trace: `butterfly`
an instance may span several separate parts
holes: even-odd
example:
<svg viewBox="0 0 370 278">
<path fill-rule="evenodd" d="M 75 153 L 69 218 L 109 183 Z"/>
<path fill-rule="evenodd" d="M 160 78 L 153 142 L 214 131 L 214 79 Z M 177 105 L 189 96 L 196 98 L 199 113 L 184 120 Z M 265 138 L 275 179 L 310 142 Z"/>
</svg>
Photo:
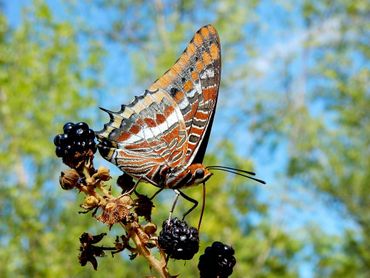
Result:
<svg viewBox="0 0 370 278">
<path fill-rule="evenodd" d="M 204 166 L 203 161 L 211 130 L 216 108 L 221 76 L 221 49 L 219 36 L 215 28 L 211 25 L 206 25 L 197 31 L 188 45 L 174 65 L 148 88 L 143 95 L 136 96 L 130 104 L 121 106 L 120 111 L 114 112 L 101 108 L 110 115 L 110 122 L 105 124 L 103 129 L 96 133 L 99 143 L 98 147 L 101 154 L 105 159 L 116 165 L 125 173 L 138 180 L 147 182 L 161 188 L 179 189 L 202 183 L 208 180 L 212 174 L 209 169 L 223 170 L 242 175 L 254 173 L 227 167 L 217 166 Z"/>
</svg>

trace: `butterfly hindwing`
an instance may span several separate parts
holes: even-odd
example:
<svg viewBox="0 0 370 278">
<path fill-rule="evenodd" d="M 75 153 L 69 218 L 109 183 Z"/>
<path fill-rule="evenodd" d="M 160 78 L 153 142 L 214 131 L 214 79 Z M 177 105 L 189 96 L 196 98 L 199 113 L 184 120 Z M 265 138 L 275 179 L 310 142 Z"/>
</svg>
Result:
<svg viewBox="0 0 370 278">
<path fill-rule="evenodd" d="M 143 96 L 137 97 L 128 105 L 124 105 L 120 111 L 116 112 L 107 111 L 111 118 L 110 122 L 106 124 L 103 130 L 97 133 L 98 138 L 103 144 L 99 149 L 105 158 L 118 166 L 123 171 L 137 178 L 141 178 L 153 183 L 155 183 L 154 178 L 161 165 L 166 165 L 170 167 L 174 167 L 172 162 L 174 154 L 183 158 L 186 150 L 186 135 L 185 126 L 182 115 L 173 99 L 163 90 L 157 89 L 155 92 L 147 91 Z"/>
</svg>

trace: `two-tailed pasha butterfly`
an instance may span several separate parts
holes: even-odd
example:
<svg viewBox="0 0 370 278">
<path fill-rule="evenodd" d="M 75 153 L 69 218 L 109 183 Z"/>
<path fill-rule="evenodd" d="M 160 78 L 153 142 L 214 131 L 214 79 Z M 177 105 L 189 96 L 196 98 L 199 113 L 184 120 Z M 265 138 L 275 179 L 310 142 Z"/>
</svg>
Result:
<svg viewBox="0 0 370 278">
<path fill-rule="evenodd" d="M 148 182 L 160 188 L 179 189 L 202 183 L 208 180 L 212 174 L 209 170 L 222 170 L 250 178 L 263 183 L 263 181 L 249 176 L 255 173 L 222 166 L 210 166 L 206 167 L 202 164 L 211 130 L 217 102 L 221 73 L 221 51 L 219 37 L 215 28 L 211 25 L 207 25 L 198 30 L 178 60 L 164 75 L 154 82 L 144 94 L 136 97 L 130 104 L 122 106 L 120 111 L 114 112 L 103 109 L 110 115 L 110 122 L 104 125 L 104 129 L 96 133 L 100 142 L 98 146 L 101 154 L 107 160 L 118 166 L 123 172 L 138 180 Z"/>
</svg>

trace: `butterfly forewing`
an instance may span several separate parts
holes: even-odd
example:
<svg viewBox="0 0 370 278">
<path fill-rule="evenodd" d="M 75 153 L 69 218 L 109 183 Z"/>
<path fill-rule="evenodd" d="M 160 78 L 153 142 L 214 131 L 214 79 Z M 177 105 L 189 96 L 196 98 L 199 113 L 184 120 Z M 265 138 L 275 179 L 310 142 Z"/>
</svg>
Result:
<svg viewBox="0 0 370 278">
<path fill-rule="evenodd" d="M 103 130 L 97 133 L 98 138 L 101 142 L 99 149 L 104 157 L 118 166 L 125 172 L 134 177 L 143 179 L 159 186 L 161 182 L 158 178 L 158 172 L 164 167 L 184 169 L 194 162 L 200 163 L 203 158 L 216 106 L 221 70 L 221 60 L 219 39 L 216 30 L 209 24 L 198 31 L 176 63 L 141 96 L 137 97 L 128 105 L 123 105 L 120 111 L 116 112 L 107 111 L 111 118 L 109 123 L 105 125 Z"/>
</svg>

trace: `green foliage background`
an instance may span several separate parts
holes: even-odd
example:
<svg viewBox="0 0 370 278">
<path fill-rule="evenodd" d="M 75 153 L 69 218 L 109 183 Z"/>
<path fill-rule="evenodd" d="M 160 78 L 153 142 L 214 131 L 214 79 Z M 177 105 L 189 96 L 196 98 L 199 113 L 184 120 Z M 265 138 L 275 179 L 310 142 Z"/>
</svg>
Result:
<svg viewBox="0 0 370 278">
<path fill-rule="evenodd" d="M 206 162 L 251 169 L 257 164 L 257 172 L 268 179 L 269 186 L 262 187 L 240 178 L 218 173 L 207 183 L 207 205 L 202 227 L 201 253 L 207 245 L 216 240 L 231 244 L 236 251 L 237 263 L 233 277 L 369 277 L 370 253 L 370 214 L 369 209 L 370 159 L 369 26 L 369 4 L 365 0 L 317 1 L 164 1 L 34 1 L 21 3 L 19 24 L 12 25 L 4 2 L 0 21 L 0 277 L 102 277 L 106 276 L 133 277 L 149 275 L 150 271 L 141 257 L 129 262 L 128 254 L 100 259 L 98 272 L 78 264 L 78 236 L 85 231 L 96 233 L 106 231 L 106 227 L 85 215 L 78 215 L 80 197 L 72 192 L 62 192 L 58 184 L 58 174 L 64 167 L 54 155 L 53 136 L 59 132 L 64 122 L 85 120 L 95 129 L 100 129 L 106 120 L 98 111 L 97 106 L 111 107 L 117 103 L 113 98 L 125 101 L 141 92 L 176 60 L 195 30 L 208 23 L 214 24 L 220 33 L 223 50 L 223 72 L 219 106 Z M 170 262 L 170 271 L 185 277 L 195 277 L 197 258 L 189 262 Z M 159 226 L 167 214 L 173 194 L 165 193 L 157 199 L 154 218 Z M 128 67 L 122 76 L 108 61 L 119 56 L 125 57 Z M 186 193 L 201 200 L 201 188 L 192 188 Z M 200 208 L 188 220 L 196 226 Z M 142 191 L 153 192 L 153 188 L 145 187 Z M 178 210 L 185 209 L 186 203 L 181 203 Z M 119 234 L 119 230 L 112 229 L 112 235 Z"/>
</svg>

